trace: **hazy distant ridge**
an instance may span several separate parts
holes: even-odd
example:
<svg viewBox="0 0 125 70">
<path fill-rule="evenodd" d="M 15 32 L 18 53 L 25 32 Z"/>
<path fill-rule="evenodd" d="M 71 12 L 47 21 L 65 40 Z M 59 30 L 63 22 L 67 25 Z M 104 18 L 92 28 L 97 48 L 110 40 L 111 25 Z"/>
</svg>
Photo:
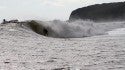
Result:
<svg viewBox="0 0 125 70">
<path fill-rule="evenodd" d="M 80 19 L 90 19 L 95 21 L 106 20 L 106 21 L 109 20 L 125 20 L 125 2 L 117 2 L 115 3 L 106 3 L 93 5 L 81 8 L 74 10 L 71 14 L 69 20 Z"/>
</svg>

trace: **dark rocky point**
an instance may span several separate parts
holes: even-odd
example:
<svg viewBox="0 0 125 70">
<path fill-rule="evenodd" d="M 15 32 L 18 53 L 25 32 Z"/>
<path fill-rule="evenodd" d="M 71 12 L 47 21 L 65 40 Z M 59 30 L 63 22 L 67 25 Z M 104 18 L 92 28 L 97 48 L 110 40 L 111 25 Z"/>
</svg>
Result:
<svg viewBox="0 0 125 70">
<path fill-rule="evenodd" d="M 69 21 L 72 21 L 78 19 L 88 20 L 89 18 L 89 20 L 98 21 L 105 21 L 120 20 L 125 20 L 125 2 L 116 2 L 114 3 L 106 3 L 93 5 L 77 9 L 72 12 L 70 16 Z"/>
</svg>

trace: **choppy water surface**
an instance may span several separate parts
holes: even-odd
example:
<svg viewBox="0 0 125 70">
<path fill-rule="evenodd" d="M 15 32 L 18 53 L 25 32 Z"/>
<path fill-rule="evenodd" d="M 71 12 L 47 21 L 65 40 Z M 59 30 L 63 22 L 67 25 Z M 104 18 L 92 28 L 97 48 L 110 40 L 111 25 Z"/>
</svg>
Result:
<svg viewBox="0 0 125 70">
<path fill-rule="evenodd" d="M 56 38 L 46 37 L 36 33 L 29 29 L 24 26 L 21 26 L 17 24 L 15 24 L 11 23 L 13 24 L 0 25 L 0 70 L 125 70 L 125 35 L 104 35 L 88 37 L 80 38 Z M 110 26 L 109 28 L 114 28 L 114 25 L 112 25 L 113 27 Z M 123 26 L 120 22 L 121 27 Z M 115 24 L 117 23 L 112 23 Z"/>
</svg>

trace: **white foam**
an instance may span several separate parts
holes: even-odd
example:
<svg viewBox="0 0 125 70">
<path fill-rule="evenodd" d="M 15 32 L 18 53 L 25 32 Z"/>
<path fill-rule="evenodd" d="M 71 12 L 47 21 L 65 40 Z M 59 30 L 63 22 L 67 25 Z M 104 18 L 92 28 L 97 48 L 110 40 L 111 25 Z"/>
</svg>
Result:
<svg viewBox="0 0 125 70">
<path fill-rule="evenodd" d="M 9 31 L 18 31 L 14 29 L 13 29 L 9 29 Z"/>
<path fill-rule="evenodd" d="M 125 28 L 117 28 L 119 29 L 115 29 L 113 30 L 108 32 L 109 35 L 125 35 Z"/>
<path fill-rule="evenodd" d="M 73 22 L 69 22 L 57 20 L 55 20 L 53 21 L 45 22 L 41 21 L 43 22 L 37 21 L 37 22 L 43 26 L 41 27 L 47 28 L 48 32 L 48 36 L 53 37 L 60 37 L 71 38 L 86 37 L 90 36 L 103 35 L 107 33 L 107 31 L 111 31 L 112 29 L 121 28 L 125 27 L 125 22 L 96 22 L 88 21 L 78 20 Z"/>
</svg>

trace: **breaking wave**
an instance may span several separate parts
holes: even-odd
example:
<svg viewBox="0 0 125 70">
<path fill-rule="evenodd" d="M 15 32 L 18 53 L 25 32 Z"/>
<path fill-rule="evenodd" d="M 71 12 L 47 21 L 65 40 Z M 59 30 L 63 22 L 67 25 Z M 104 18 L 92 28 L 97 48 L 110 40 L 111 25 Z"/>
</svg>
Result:
<svg viewBox="0 0 125 70">
<path fill-rule="evenodd" d="M 75 38 L 86 37 L 98 35 L 102 35 L 106 34 L 106 32 L 116 28 L 121 28 L 125 27 L 125 23 L 123 22 L 96 22 L 90 21 L 78 20 L 73 22 L 69 22 L 57 20 L 51 21 L 43 21 L 31 20 L 33 21 L 29 21 L 27 24 L 23 24 L 28 27 L 35 32 L 42 35 L 50 37 L 63 38 Z"/>
</svg>

